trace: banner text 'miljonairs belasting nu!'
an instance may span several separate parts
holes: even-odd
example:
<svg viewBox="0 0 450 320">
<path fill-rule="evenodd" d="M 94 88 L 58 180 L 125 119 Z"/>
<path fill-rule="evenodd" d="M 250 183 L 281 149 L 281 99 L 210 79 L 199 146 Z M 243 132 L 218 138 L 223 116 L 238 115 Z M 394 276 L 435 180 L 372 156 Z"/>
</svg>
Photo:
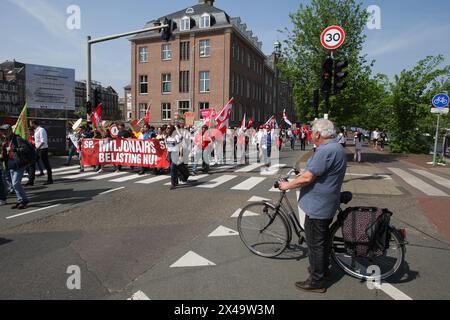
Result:
<svg viewBox="0 0 450 320">
<path fill-rule="evenodd" d="M 82 139 L 82 165 L 90 166 L 105 165 L 116 165 L 153 168 L 168 168 L 170 164 L 167 160 L 167 150 L 164 142 L 156 140 L 117 139 Z"/>
</svg>

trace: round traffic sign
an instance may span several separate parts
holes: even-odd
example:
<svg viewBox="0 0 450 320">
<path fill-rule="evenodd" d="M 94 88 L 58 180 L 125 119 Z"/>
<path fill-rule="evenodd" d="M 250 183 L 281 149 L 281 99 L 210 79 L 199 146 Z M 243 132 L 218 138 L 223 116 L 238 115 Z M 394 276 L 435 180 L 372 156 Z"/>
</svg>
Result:
<svg viewBox="0 0 450 320">
<path fill-rule="evenodd" d="M 435 95 L 432 100 L 432 103 L 433 107 L 438 108 L 444 108 L 448 106 L 449 104 L 449 96 L 445 93 L 441 93 L 436 95 Z"/>
<path fill-rule="evenodd" d="M 322 33 L 321 38 L 321 42 L 323 46 L 327 49 L 332 50 L 334 50 L 338 48 L 344 43 L 346 36 L 345 32 L 343 28 L 339 26 L 334 25 L 325 29 Z"/>
<path fill-rule="evenodd" d="M 117 126 L 118 125 L 112 125 L 109 129 L 111 137 L 113 138 L 117 138 L 118 136 L 119 130 Z"/>
</svg>

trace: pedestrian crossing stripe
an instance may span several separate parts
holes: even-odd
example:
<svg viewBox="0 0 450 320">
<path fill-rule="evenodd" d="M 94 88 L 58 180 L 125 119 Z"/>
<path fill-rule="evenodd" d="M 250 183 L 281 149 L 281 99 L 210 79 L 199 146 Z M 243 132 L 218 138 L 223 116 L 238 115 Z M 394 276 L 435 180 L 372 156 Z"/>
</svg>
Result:
<svg viewBox="0 0 450 320">
<path fill-rule="evenodd" d="M 99 180 L 108 179 L 120 176 L 127 174 L 126 172 L 116 172 L 112 173 L 103 175 L 99 174 L 98 176 L 94 177 L 88 177 L 88 180 Z"/>
<path fill-rule="evenodd" d="M 85 173 L 81 173 L 67 176 L 63 176 L 62 179 L 68 180 L 66 179 L 75 180 L 82 178 L 90 177 L 91 176 L 98 175 L 98 173 L 96 172 L 89 172 Z"/>
<path fill-rule="evenodd" d="M 205 188 L 210 189 L 215 188 L 236 178 L 238 176 L 230 175 L 224 175 L 222 176 L 210 181 L 206 184 L 200 185 L 196 187 L 200 188 Z"/>
<path fill-rule="evenodd" d="M 70 174 L 74 174 L 79 173 L 79 169 L 75 170 L 65 171 L 53 172 L 52 171 L 53 176 L 60 176 Z"/>
<path fill-rule="evenodd" d="M 450 180 L 437 175 L 436 175 L 424 170 L 412 169 L 410 169 L 414 172 L 420 175 L 424 176 L 429 179 L 440 185 L 450 189 Z"/>
<path fill-rule="evenodd" d="M 209 176 L 208 174 L 203 174 L 205 175 L 190 176 L 188 180 L 188 182 L 185 182 L 180 181 L 179 184 L 181 185 L 185 185 L 189 184 L 189 182 L 193 182 L 198 181 Z M 170 186 L 171 184 L 171 182 L 167 183 L 166 182 L 165 186 Z"/>
<path fill-rule="evenodd" d="M 170 178 L 170 176 L 156 176 L 158 177 L 153 177 L 149 179 L 146 179 L 141 181 L 135 182 L 138 184 L 150 184 L 162 181 Z"/>
<path fill-rule="evenodd" d="M 234 172 L 239 173 L 247 173 L 253 171 L 258 168 L 262 166 L 264 164 L 260 163 L 256 163 L 237 170 Z"/>
<path fill-rule="evenodd" d="M 247 202 L 256 202 L 267 201 L 271 201 L 271 199 L 264 198 L 256 196 L 254 196 L 250 198 Z"/>
<path fill-rule="evenodd" d="M 129 181 L 134 180 L 136 180 L 142 178 L 142 176 L 136 174 L 132 174 L 124 177 L 111 180 L 109 180 L 109 182 L 120 183 Z"/>
<path fill-rule="evenodd" d="M 387 168 L 393 172 L 402 179 L 408 184 L 412 187 L 428 195 L 429 196 L 449 196 L 446 193 L 423 181 L 417 177 L 401 169 L 397 168 Z"/>
<path fill-rule="evenodd" d="M 143 301 L 146 300 L 151 300 L 144 292 L 140 291 L 139 291 L 134 294 L 133 295 L 131 298 L 127 299 L 128 300 L 136 301 L 143 300 Z"/>
<path fill-rule="evenodd" d="M 239 234 L 238 232 L 234 230 L 223 226 L 220 226 L 210 234 L 209 233 L 208 237 L 219 237 L 234 236 L 238 236 Z"/>
<path fill-rule="evenodd" d="M 210 266 L 216 266 L 216 264 L 203 257 L 192 251 L 190 251 L 182 257 L 169 267 L 172 268 L 195 267 Z"/>
<path fill-rule="evenodd" d="M 257 177 L 253 177 L 248 179 L 243 182 L 232 188 L 232 190 L 235 190 L 248 191 L 252 189 L 265 180 L 266 178 Z"/>
</svg>

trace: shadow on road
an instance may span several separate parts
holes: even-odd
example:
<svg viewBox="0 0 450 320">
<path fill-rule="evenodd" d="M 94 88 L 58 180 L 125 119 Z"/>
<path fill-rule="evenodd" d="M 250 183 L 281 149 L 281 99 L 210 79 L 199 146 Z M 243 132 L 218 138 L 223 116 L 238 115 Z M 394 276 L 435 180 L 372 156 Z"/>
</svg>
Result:
<svg viewBox="0 0 450 320">
<path fill-rule="evenodd" d="M 0 238 L 0 246 L 13 242 L 13 240 L 6 239 L 2 238 Z"/>
</svg>

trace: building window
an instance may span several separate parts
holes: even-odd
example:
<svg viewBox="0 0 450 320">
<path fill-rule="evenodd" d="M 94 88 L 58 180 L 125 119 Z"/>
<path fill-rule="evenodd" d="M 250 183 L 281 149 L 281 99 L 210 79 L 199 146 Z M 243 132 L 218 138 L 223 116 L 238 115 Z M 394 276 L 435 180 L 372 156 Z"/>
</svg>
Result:
<svg viewBox="0 0 450 320">
<path fill-rule="evenodd" d="M 163 121 L 167 121 L 171 120 L 171 104 L 169 103 L 162 103 L 162 119 Z"/>
<path fill-rule="evenodd" d="M 163 44 L 162 47 L 162 60 L 171 60 L 172 58 L 172 48 L 171 44 Z"/>
<path fill-rule="evenodd" d="M 140 94 L 148 94 L 148 76 L 146 75 L 141 75 L 140 77 L 139 75 L 140 90 Z"/>
<path fill-rule="evenodd" d="M 190 30 L 191 25 L 191 21 L 189 17 L 183 17 L 181 21 L 181 29 L 179 30 L 183 31 L 187 31 Z"/>
<path fill-rule="evenodd" d="M 236 55 L 236 44 L 234 40 L 232 43 L 232 58 L 235 59 Z"/>
<path fill-rule="evenodd" d="M 246 82 L 246 97 L 249 98 L 251 97 L 251 87 L 250 82 L 248 79 Z"/>
<path fill-rule="evenodd" d="M 185 113 L 190 111 L 190 101 L 179 101 L 178 104 L 178 111 L 180 115 L 184 115 Z"/>
<path fill-rule="evenodd" d="M 171 91 L 171 74 L 162 74 L 162 92 L 165 93 L 170 93 Z"/>
<path fill-rule="evenodd" d="M 231 78 L 231 92 L 234 96 L 235 92 L 235 74 L 233 71 Z"/>
<path fill-rule="evenodd" d="M 147 63 L 148 61 L 148 48 L 146 47 L 140 47 L 139 50 L 139 59 L 140 63 Z"/>
<path fill-rule="evenodd" d="M 143 119 L 146 115 L 147 110 L 148 106 L 146 103 L 140 103 L 139 106 L 139 119 Z"/>
<path fill-rule="evenodd" d="M 247 64 L 248 68 L 251 68 L 251 56 L 249 52 L 247 55 Z"/>
<path fill-rule="evenodd" d="M 210 15 L 206 13 L 202 15 L 200 19 L 200 28 L 209 28 L 210 26 Z"/>
<path fill-rule="evenodd" d="M 210 72 L 208 71 L 203 71 L 201 72 L 200 73 L 200 93 L 205 93 L 210 92 Z"/>
<path fill-rule="evenodd" d="M 181 42 L 180 45 L 180 60 L 184 61 L 188 61 L 190 58 L 190 42 L 188 41 L 184 42 Z"/>
<path fill-rule="evenodd" d="M 209 102 L 200 102 L 199 105 L 199 110 L 203 110 L 211 108 L 210 107 L 210 106 Z"/>
<path fill-rule="evenodd" d="M 180 93 L 187 93 L 190 91 L 189 88 L 190 79 L 189 75 L 190 75 L 189 71 L 181 71 L 180 74 L 180 87 L 179 89 Z"/>
<path fill-rule="evenodd" d="M 210 40 L 201 40 L 200 43 L 200 57 L 208 57 L 211 55 L 211 51 Z"/>
</svg>

